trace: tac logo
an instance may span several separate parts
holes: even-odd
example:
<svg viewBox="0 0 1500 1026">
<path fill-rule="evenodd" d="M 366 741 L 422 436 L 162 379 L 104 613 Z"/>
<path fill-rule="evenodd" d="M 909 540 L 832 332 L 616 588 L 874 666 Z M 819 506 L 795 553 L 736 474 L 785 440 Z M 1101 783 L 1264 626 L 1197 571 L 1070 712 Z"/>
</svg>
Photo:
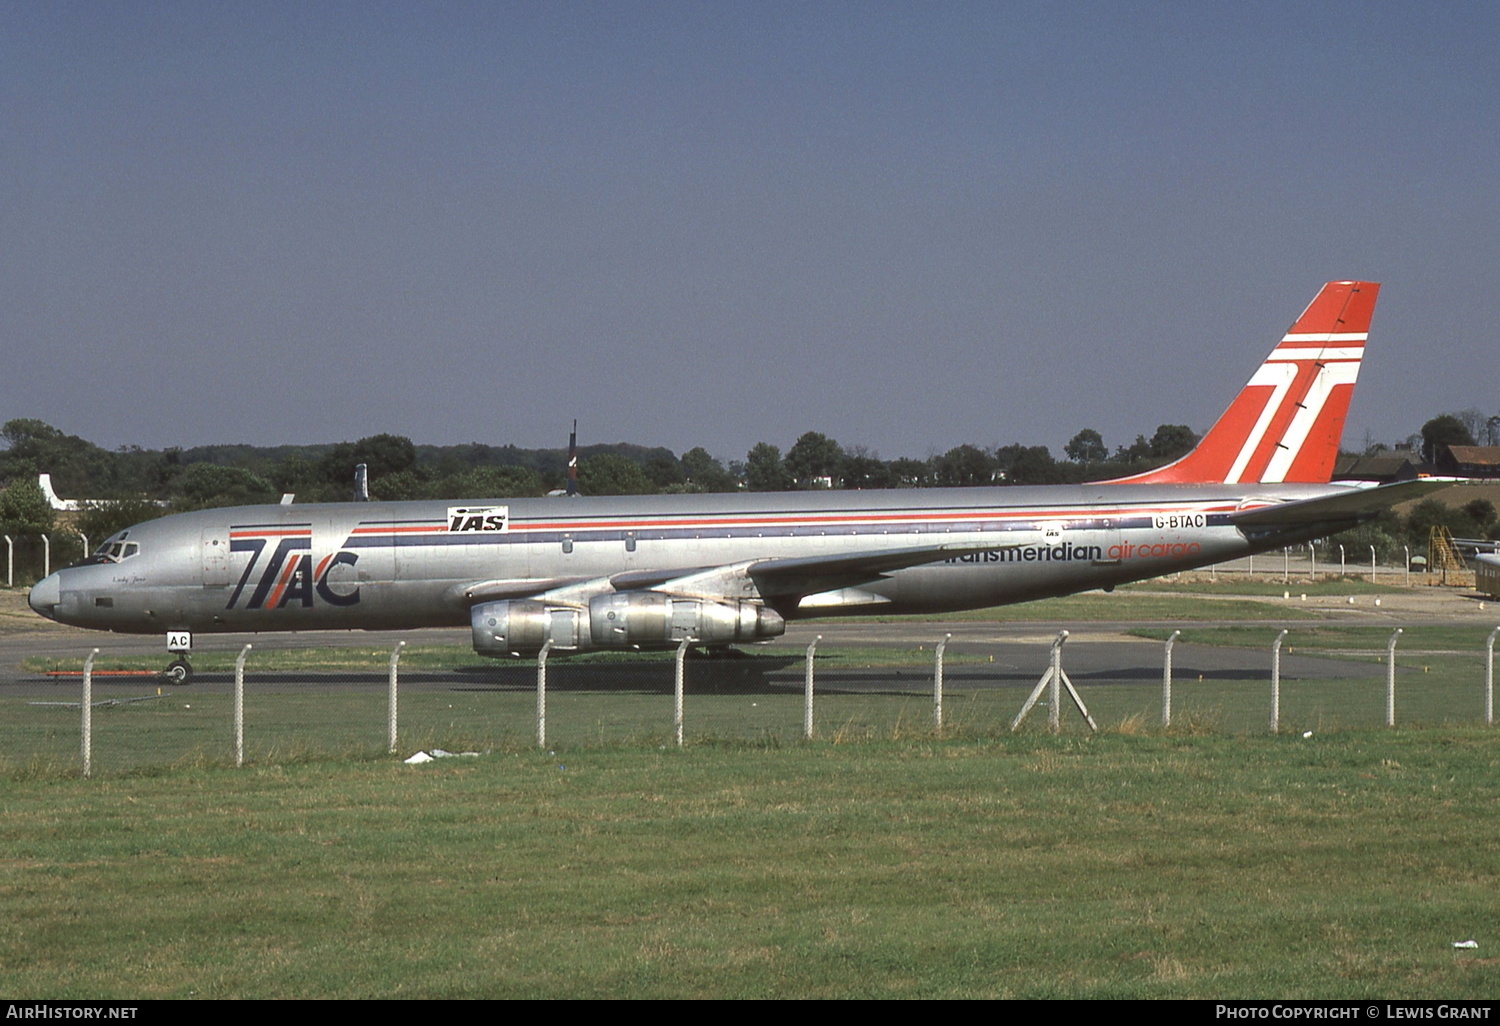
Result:
<svg viewBox="0 0 1500 1026">
<path fill-rule="evenodd" d="M 508 506 L 471 506 L 469 507 L 449 507 L 448 512 L 447 529 L 449 533 L 482 532 L 504 532 L 508 526 Z"/>
<path fill-rule="evenodd" d="M 315 596 L 330 605 L 348 607 L 361 601 L 358 584 L 349 589 L 347 582 L 330 581 L 330 576 L 337 567 L 354 567 L 359 557 L 357 553 L 342 551 L 325 556 L 313 565 L 311 525 L 271 527 L 232 527 L 230 531 L 230 552 L 251 554 L 226 608 L 236 609 L 253 577 L 256 581 L 244 605 L 245 609 L 279 609 L 292 605 L 311 609 Z M 275 542 L 267 557 L 266 552 L 271 542 Z"/>
</svg>

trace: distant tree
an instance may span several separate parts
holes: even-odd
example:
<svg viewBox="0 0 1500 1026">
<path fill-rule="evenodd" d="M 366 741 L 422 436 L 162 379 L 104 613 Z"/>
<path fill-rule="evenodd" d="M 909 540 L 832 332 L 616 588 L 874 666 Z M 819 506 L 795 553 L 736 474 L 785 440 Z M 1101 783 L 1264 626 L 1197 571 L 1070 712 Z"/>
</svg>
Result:
<svg viewBox="0 0 1500 1026">
<path fill-rule="evenodd" d="M 275 489 L 268 481 L 244 469 L 233 467 L 223 467 L 207 463 L 195 463 L 186 469 L 179 480 L 182 499 L 181 508 L 190 509 L 244 505 L 273 502 L 278 497 Z"/>
<path fill-rule="evenodd" d="M 656 455 L 647 459 L 643 468 L 655 491 L 659 492 L 682 484 L 687 480 L 681 461 L 664 455 Z"/>
<path fill-rule="evenodd" d="M 456 499 L 526 497 L 540 496 L 544 492 L 542 477 L 535 471 L 525 467 L 504 466 L 500 467 L 483 467 L 454 476 L 440 479 L 430 484 L 425 497 L 437 499 Z M 601 491 L 595 494 L 614 494 Z"/>
<path fill-rule="evenodd" d="M 1137 435 L 1135 441 L 1128 446 L 1121 446 L 1116 449 L 1115 458 L 1116 462 L 1132 465 L 1140 463 L 1151 458 L 1151 443 L 1142 435 Z"/>
<path fill-rule="evenodd" d="M 271 482 L 279 493 L 293 493 L 306 500 L 307 494 L 327 483 L 318 465 L 300 454 L 293 454 L 276 464 L 271 474 Z"/>
<path fill-rule="evenodd" d="M 127 499 L 107 500 L 91 503 L 79 514 L 75 524 L 78 531 L 89 538 L 92 544 L 97 545 L 120 531 L 140 523 L 159 518 L 168 511 L 147 499 Z"/>
<path fill-rule="evenodd" d="M 945 487 L 990 485 L 994 482 L 997 469 L 997 462 L 982 449 L 970 444 L 964 444 L 951 449 L 935 459 L 933 470 L 934 484 Z"/>
<path fill-rule="evenodd" d="M 586 495 L 608 495 L 651 494 L 657 491 L 639 463 L 616 453 L 602 452 L 580 460 L 579 469 L 579 489 Z"/>
<path fill-rule="evenodd" d="M 761 442 L 754 445 L 747 455 L 745 473 L 748 488 L 753 491 L 777 491 L 788 490 L 792 483 L 791 477 L 785 468 L 779 447 Z"/>
<path fill-rule="evenodd" d="M 680 462 L 687 479 L 686 483 L 691 486 L 693 490 L 705 492 L 723 492 L 735 490 L 735 481 L 719 460 L 712 456 L 703 447 L 695 447 L 682 455 Z"/>
<path fill-rule="evenodd" d="M 835 486 L 844 454 L 837 442 L 818 432 L 810 431 L 803 434 L 792 446 L 785 457 L 785 467 L 799 488 L 814 488 L 819 478 L 830 478 Z"/>
<path fill-rule="evenodd" d="M 1421 430 L 1421 456 L 1426 463 L 1436 463 L 1440 447 L 1456 445 L 1472 446 L 1476 443 L 1469 430 L 1458 416 L 1451 414 L 1442 414 L 1424 423 Z"/>
<path fill-rule="evenodd" d="M 1066 456 L 1071 460 L 1078 463 L 1094 463 L 1104 461 L 1108 456 L 1108 451 L 1099 432 L 1093 429 L 1083 429 L 1068 442 L 1064 450 Z"/>
<path fill-rule="evenodd" d="M 996 449 L 995 462 L 1007 484 L 1026 485 L 1057 483 L 1061 478 L 1055 460 L 1046 446 L 1025 446 L 1014 444 Z"/>
<path fill-rule="evenodd" d="M 1461 512 L 1473 522 L 1475 534 L 1481 534 L 1497 521 L 1497 511 L 1494 503 L 1487 499 L 1477 498 L 1467 503 L 1461 507 Z"/>
<path fill-rule="evenodd" d="M 13 482 L 0 493 L 0 531 L 13 536 L 49 533 L 53 526 L 53 512 L 44 494 L 35 480 L 26 479 Z"/>
<path fill-rule="evenodd" d="M 352 480 L 353 464 L 366 463 L 369 477 L 372 481 L 384 475 L 396 473 L 411 468 L 416 461 L 416 451 L 413 442 L 408 437 L 384 433 L 362 438 L 353 444 L 348 478 Z"/>
<path fill-rule="evenodd" d="M 1474 440 L 1471 444 L 1480 445 L 1479 439 L 1485 436 L 1487 423 L 1485 415 L 1478 409 L 1472 408 L 1454 412 L 1452 416 L 1464 426 L 1470 437 Z M 1454 444 L 1465 444 L 1463 443 L 1450 443 Z"/>
<path fill-rule="evenodd" d="M 891 461 L 888 465 L 892 485 L 896 487 L 927 487 L 934 483 L 934 472 L 932 464 L 928 461 L 904 457 Z"/>
<path fill-rule="evenodd" d="M 1446 527 L 1451 535 L 1462 537 L 1473 523 L 1461 510 L 1450 506 L 1435 498 L 1427 498 L 1416 504 L 1407 515 L 1403 525 L 1406 539 L 1415 552 L 1419 549 L 1425 552 L 1432 527 Z"/>
<path fill-rule="evenodd" d="M 344 490 L 346 494 L 352 491 L 353 486 L 354 468 L 357 462 L 354 453 L 354 444 L 346 441 L 334 444 L 319 460 L 319 476 L 324 483 Z"/>
<path fill-rule="evenodd" d="M 879 459 L 878 454 L 868 451 L 861 445 L 849 450 L 844 450 L 840 475 L 842 479 L 842 487 L 846 489 L 868 489 L 887 488 L 896 483 L 890 465 Z"/>
<path fill-rule="evenodd" d="M 1165 425 L 1159 425 L 1149 444 L 1151 458 L 1162 460 L 1174 460 L 1190 452 L 1195 446 L 1198 439 L 1194 432 L 1186 425 Z"/>
</svg>

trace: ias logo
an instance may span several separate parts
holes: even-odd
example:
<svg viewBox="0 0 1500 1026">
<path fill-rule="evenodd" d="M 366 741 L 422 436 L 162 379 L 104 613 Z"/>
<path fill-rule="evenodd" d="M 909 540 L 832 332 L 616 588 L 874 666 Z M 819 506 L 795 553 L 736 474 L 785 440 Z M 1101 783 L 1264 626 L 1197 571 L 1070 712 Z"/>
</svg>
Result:
<svg viewBox="0 0 1500 1026">
<path fill-rule="evenodd" d="M 472 506 L 470 507 L 449 507 L 448 512 L 448 533 L 475 532 L 504 532 L 508 525 L 508 506 Z"/>
</svg>

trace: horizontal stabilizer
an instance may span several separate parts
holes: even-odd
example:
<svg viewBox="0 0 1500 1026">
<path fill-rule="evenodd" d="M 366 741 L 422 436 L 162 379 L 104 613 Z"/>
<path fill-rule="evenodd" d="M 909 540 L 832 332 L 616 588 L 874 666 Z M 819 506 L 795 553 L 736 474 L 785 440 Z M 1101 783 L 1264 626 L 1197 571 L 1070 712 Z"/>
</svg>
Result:
<svg viewBox="0 0 1500 1026">
<path fill-rule="evenodd" d="M 1359 522 L 1395 505 L 1441 490 L 1463 480 L 1458 478 L 1425 478 L 1368 488 L 1355 488 L 1333 495 L 1307 500 L 1276 504 L 1244 510 L 1230 515 L 1237 526 L 1289 527 L 1299 525 L 1342 521 Z"/>
</svg>

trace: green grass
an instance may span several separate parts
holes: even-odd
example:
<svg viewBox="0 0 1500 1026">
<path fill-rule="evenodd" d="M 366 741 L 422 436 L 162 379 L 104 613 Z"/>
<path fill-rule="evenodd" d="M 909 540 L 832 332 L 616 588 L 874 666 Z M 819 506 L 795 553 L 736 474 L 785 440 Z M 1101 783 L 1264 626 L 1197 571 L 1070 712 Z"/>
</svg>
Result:
<svg viewBox="0 0 1500 1026">
<path fill-rule="evenodd" d="M 1493 957 L 1500 918 L 1500 854 L 1493 843 L 1498 748 L 1488 731 L 1362 731 L 1315 739 L 1194 736 L 1020 737 L 775 746 L 715 743 L 674 750 L 605 747 L 543 754 L 519 746 L 415 768 L 378 760 L 217 769 L 91 781 L 52 779 L 0 782 L 6 854 L 1 864 L 0 990 L 25 997 L 1060 997 L 1493 998 L 1500 990 Z M 1450 947 L 1474 937 L 1477 953 Z"/>
</svg>

